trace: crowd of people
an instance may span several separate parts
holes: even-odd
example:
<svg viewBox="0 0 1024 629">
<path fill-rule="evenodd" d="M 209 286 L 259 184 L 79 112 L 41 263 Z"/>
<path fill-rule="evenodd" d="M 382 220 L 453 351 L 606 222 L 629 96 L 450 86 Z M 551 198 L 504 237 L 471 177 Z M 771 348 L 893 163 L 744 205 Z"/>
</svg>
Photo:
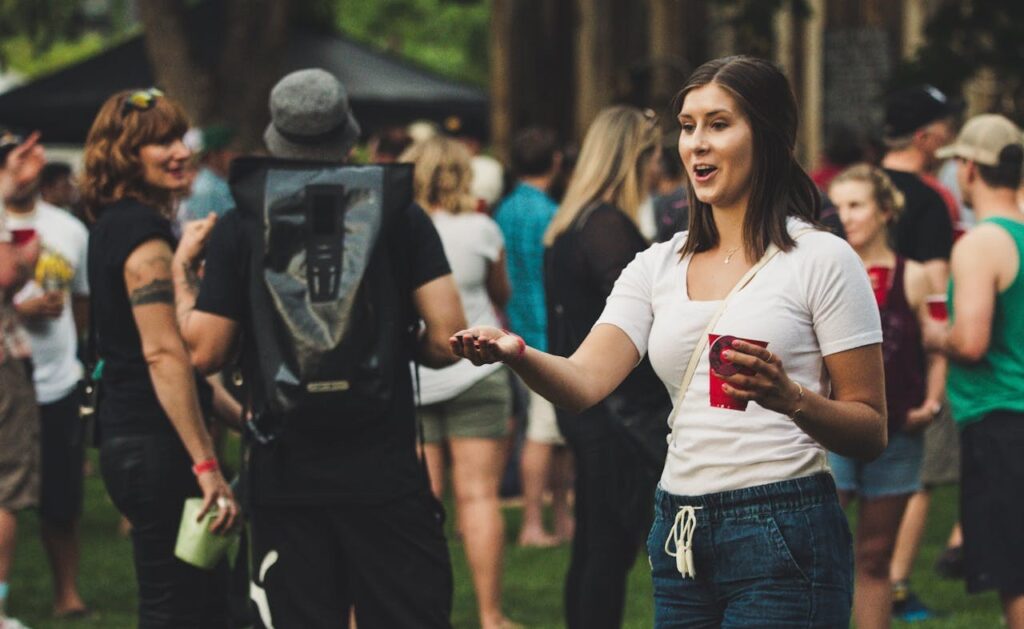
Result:
<svg viewBox="0 0 1024 629">
<path fill-rule="evenodd" d="M 86 446 L 99 447 L 99 475 L 131 534 L 140 627 L 449 627 L 454 585 L 441 505 L 450 478 L 455 534 L 464 546 L 481 628 L 522 627 L 501 597 L 505 532 L 501 496 L 521 492 L 523 516 L 517 544 L 538 547 L 572 544 L 563 586 L 564 624 L 571 629 L 622 626 L 628 573 L 644 551 L 652 573 L 656 627 L 750 626 L 889 627 L 891 619 L 920 620 L 936 613 L 909 584 L 936 486 L 961 483 L 960 520 L 936 569 L 975 592 L 998 591 L 1007 627 L 1024 629 L 1024 464 L 1024 345 L 1022 133 L 999 114 L 975 115 L 956 133 L 960 109 L 934 86 L 910 86 L 890 94 L 877 135 L 836 129 L 824 163 L 809 175 L 796 160 L 797 108 L 787 77 L 767 60 L 738 55 L 709 61 L 694 72 L 671 104 L 672 122 L 630 105 L 601 110 L 576 151 L 551 129 L 528 127 L 512 138 L 508 173 L 474 141 L 426 124 L 378 130 L 367 145 L 341 82 L 321 69 L 287 74 L 271 91 L 263 154 L 242 156 L 234 129 L 219 125 L 195 131 L 174 96 L 153 88 L 113 94 L 101 108 L 86 139 L 81 168 L 47 162 L 38 134 L 0 138 L 0 629 L 24 629 L 7 611 L 18 511 L 36 507 L 53 575 L 53 615 L 70 619 L 93 614 L 77 587 Z M 245 534 L 241 559 L 199 568 L 176 553 L 185 501 L 196 496 L 213 535 Z M 221 460 L 224 431 L 241 432 L 245 451 L 235 483 Z M 88 392 L 99 390 L 94 418 L 82 420 Z M 859 517 L 851 534 L 845 510 L 856 499 Z"/>
</svg>

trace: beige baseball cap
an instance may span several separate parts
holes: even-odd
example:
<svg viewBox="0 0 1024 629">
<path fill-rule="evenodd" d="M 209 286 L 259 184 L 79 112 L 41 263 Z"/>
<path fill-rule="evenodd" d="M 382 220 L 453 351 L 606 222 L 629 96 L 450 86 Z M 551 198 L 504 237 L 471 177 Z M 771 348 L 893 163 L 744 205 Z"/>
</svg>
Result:
<svg viewBox="0 0 1024 629">
<path fill-rule="evenodd" d="M 965 123 L 955 141 L 937 151 L 936 156 L 941 159 L 957 157 L 972 161 L 987 166 L 995 166 L 999 164 L 1001 151 L 1006 147 L 1013 144 L 1022 145 L 1024 141 L 1021 131 L 1014 123 L 1002 115 L 994 114 L 983 114 L 973 117 Z"/>
</svg>

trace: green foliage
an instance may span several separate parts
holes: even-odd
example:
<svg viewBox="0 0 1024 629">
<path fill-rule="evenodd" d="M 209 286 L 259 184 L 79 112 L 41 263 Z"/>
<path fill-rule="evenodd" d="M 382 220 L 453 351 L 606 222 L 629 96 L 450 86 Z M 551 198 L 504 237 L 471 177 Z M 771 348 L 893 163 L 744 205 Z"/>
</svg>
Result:
<svg viewBox="0 0 1024 629">
<path fill-rule="evenodd" d="M 959 93 L 965 82 L 973 78 L 981 68 L 990 68 L 995 72 L 997 88 L 1000 92 L 997 105 L 1005 114 L 1020 117 L 1024 114 L 1024 49 L 1024 2 L 1006 2 L 1002 0 L 973 0 L 969 2 L 944 2 L 933 15 L 926 26 L 926 43 L 911 60 L 898 67 L 892 78 L 892 84 L 930 83 L 951 93 Z"/>
<path fill-rule="evenodd" d="M 35 76 L 49 73 L 67 65 L 98 53 L 110 44 L 110 40 L 96 33 L 90 33 L 73 40 L 63 40 L 54 42 L 43 51 L 38 51 L 29 37 L 24 35 L 0 40 L 0 57 L 5 61 L 6 66 L 26 76 Z"/>
<path fill-rule="evenodd" d="M 372 2 L 360 0 L 343 0 L 340 5 L 337 22 L 342 30 L 357 39 L 415 61 L 428 68 L 453 78 L 484 86 L 488 75 L 489 2 L 454 2 L 450 0 L 379 0 Z"/>
<path fill-rule="evenodd" d="M 47 72 L 95 53 L 110 43 L 110 39 L 126 31 L 130 25 L 125 22 L 127 0 L 111 0 L 106 11 L 98 11 L 84 0 L 0 0 L 0 70 L 10 69 L 31 76 Z"/>
<path fill-rule="evenodd" d="M 81 20 L 80 0 L 0 0 L 0 39 L 15 36 L 24 36 L 37 52 L 51 45 L 58 39 L 77 36 Z"/>
</svg>

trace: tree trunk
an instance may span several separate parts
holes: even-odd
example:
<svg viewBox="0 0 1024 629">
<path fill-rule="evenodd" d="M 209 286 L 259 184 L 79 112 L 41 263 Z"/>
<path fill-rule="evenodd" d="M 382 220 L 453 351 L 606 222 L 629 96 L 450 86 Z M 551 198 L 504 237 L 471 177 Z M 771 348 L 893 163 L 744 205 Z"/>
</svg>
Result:
<svg viewBox="0 0 1024 629">
<path fill-rule="evenodd" d="M 577 0 L 578 21 L 576 32 L 576 137 L 583 139 L 587 129 L 600 110 L 611 102 L 613 74 L 612 51 L 608 43 L 611 39 L 612 31 L 610 22 L 611 4 L 610 0 Z"/>
<path fill-rule="evenodd" d="M 649 45 L 648 52 L 651 69 L 650 101 L 660 114 L 667 115 L 676 113 L 669 111 L 669 105 L 673 96 L 682 86 L 689 72 L 689 64 L 686 59 L 687 35 L 683 22 L 683 8 L 678 0 L 650 0 L 648 19 Z M 662 123 L 664 127 L 669 128 L 668 124 Z"/>
<path fill-rule="evenodd" d="M 236 139 L 240 149 L 251 150 L 262 147 L 262 133 L 269 119 L 268 99 L 270 90 L 280 77 L 283 56 L 288 39 L 288 0 L 229 0 L 226 13 L 226 27 L 219 69 L 217 106 L 214 111 L 218 120 L 228 124 L 236 130 Z"/>
<path fill-rule="evenodd" d="M 138 7 L 145 34 L 146 50 L 157 84 L 184 107 L 193 124 L 200 124 L 210 116 L 214 104 L 213 89 L 215 80 L 211 69 L 203 67 L 194 59 L 185 23 L 185 8 L 182 0 L 140 0 Z"/>
<path fill-rule="evenodd" d="M 505 164 L 509 163 L 509 147 L 513 131 L 513 112 L 514 108 L 511 78 L 513 67 L 512 58 L 515 0 L 492 0 L 490 20 L 490 113 L 491 139 L 495 156 Z"/>
<path fill-rule="evenodd" d="M 250 150 L 260 147 L 263 130 L 269 117 L 267 104 L 269 91 L 280 75 L 280 65 L 287 42 L 288 26 L 288 0 L 221 0 L 223 21 L 220 40 L 215 47 L 217 53 L 212 64 L 200 62 L 196 39 L 189 37 L 188 10 L 182 0 L 139 0 L 139 10 L 145 32 L 147 53 L 158 83 L 173 98 L 183 105 L 196 127 L 215 123 L 226 124 L 234 129 L 239 149 Z"/>
</svg>

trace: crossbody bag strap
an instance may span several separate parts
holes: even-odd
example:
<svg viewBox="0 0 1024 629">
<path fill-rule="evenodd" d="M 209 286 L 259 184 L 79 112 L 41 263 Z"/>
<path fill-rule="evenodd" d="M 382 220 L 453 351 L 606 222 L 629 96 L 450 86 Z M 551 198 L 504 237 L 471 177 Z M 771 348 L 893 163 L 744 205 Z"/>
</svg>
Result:
<svg viewBox="0 0 1024 629">
<path fill-rule="evenodd" d="M 701 357 L 708 342 L 708 337 L 721 317 L 733 296 L 750 282 L 753 278 L 780 250 L 776 245 L 772 244 L 765 252 L 760 260 L 745 273 L 722 301 L 699 338 L 696 346 L 692 353 L 678 392 L 673 414 L 680 409 Z M 805 234 L 816 230 L 812 229 L 805 229 L 794 235 L 794 239 L 799 238 Z"/>
</svg>

